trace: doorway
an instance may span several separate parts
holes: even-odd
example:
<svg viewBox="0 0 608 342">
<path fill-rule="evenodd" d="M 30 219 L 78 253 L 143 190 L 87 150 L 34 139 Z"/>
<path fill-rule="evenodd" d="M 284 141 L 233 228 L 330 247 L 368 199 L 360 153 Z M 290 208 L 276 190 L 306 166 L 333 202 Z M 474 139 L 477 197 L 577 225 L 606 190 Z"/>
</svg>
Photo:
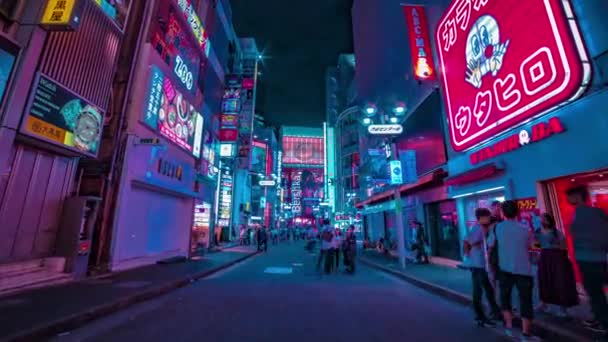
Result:
<svg viewBox="0 0 608 342">
<path fill-rule="evenodd" d="M 427 205 L 427 219 L 432 255 L 454 260 L 461 260 L 459 232 L 458 231 L 458 218 L 456 208 L 456 202 L 452 200 L 432 203 Z"/>
</svg>

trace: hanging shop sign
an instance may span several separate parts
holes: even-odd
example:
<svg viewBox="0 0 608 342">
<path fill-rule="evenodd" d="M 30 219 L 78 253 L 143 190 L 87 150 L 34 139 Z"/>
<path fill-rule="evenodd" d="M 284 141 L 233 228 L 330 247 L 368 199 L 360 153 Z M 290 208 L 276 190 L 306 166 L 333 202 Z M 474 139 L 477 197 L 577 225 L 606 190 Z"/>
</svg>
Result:
<svg viewBox="0 0 608 342">
<path fill-rule="evenodd" d="M 431 45 L 429 36 L 427 19 L 424 6 L 420 5 L 403 5 L 404 12 L 408 29 L 412 62 L 413 62 L 414 76 L 416 80 L 436 80 L 435 69 L 432 53 Z"/>
<path fill-rule="evenodd" d="M 554 135 L 565 132 L 565 129 L 559 118 L 555 117 L 543 122 L 536 124 L 529 129 L 523 129 L 518 132 L 520 133 L 513 134 L 489 146 L 483 148 L 478 151 L 471 153 L 470 158 L 470 162 L 474 165 L 487 160 L 518 149 L 529 144 L 538 142 Z"/>
<path fill-rule="evenodd" d="M 271 187 L 276 185 L 276 182 L 273 180 L 260 180 L 258 184 L 261 186 L 266 187 Z"/>
<path fill-rule="evenodd" d="M 210 55 L 209 54 L 210 45 L 208 39 L 208 34 L 203 25 L 201 21 L 191 3 L 191 0 L 178 0 L 177 3 L 190 27 L 199 45 L 200 49 L 204 51 L 206 56 Z"/>
<path fill-rule="evenodd" d="M 5 92 L 10 80 L 12 75 L 19 50 L 18 46 L 7 39 L 0 35 L 0 107 L 3 101 Z"/>
<path fill-rule="evenodd" d="M 436 40 L 442 72 L 442 82 L 452 148 L 457 151 L 464 151 L 532 118 L 547 112 L 558 106 L 580 97 L 588 85 L 591 77 L 591 67 L 568 0 L 497 0 L 475 1 L 456 0 L 452 3 L 438 24 Z"/>
<path fill-rule="evenodd" d="M 390 161 L 390 184 L 395 185 L 399 185 L 403 183 L 403 177 L 402 172 L 401 161 L 397 160 L 394 160 Z"/>
<path fill-rule="evenodd" d="M 183 149 L 189 152 L 196 158 L 200 158 L 201 152 L 201 146 L 203 135 L 203 116 L 192 105 L 188 103 L 184 97 L 174 86 L 169 78 L 165 76 L 157 66 L 151 66 L 151 72 L 148 97 L 145 108 L 144 123 Z"/>
<path fill-rule="evenodd" d="M 221 169 L 220 178 L 219 207 L 218 214 L 217 225 L 221 227 L 229 227 L 232 215 L 232 203 L 233 181 L 232 168 L 227 165 L 222 165 Z"/>
<path fill-rule="evenodd" d="M 152 34 L 151 39 L 152 44 L 163 61 L 172 69 L 172 73 L 182 86 L 191 93 L 194 93 L 197 87 L 195 85 L 199 76 L 200 64 L 200 53 L 195 45 L 191 41 L 190 36 L 186 30 L 182 28 L 181 22 L 176 16 L 176 14 L 168 2 L 162 4 L 158 14 L 159 17 L 166 21 L 165 26 L 155 22 L 155 28 L 151 30 Z"/>
<path fill-rule="evenodd" d="M 130 0 L 124 0 L 120 1 L 112 0 L 93 0 L 102 10 L 106 15 L 116 22 L 118 26 L 122 28 L 124 24 L 128 10 L 130 2 Z"/>
<path fill-rule="evenodd" d="M 103 115 L 98 107 L 83 99 L 58 83 L 43 75 L 39 74 L 32 90 L 29 106 L 28 114 L 23 122 L 22 132 L 54 144 L 91 156 L 97 156 L 100 140 L 102 127 Z"/>
<path fill-rule="evenodd" d="M 220 124 L 221 128 L 231 128 L 236 129 L 238 124 L 238 116 L 236 115 L 222 114 L 220 117 Z"/>
<path fill-rule="evenodd" d="M 222 143 L 220 146 L 220 157 L 227 157 L 229 158 L 234 156 L 235 144 L 231 143 Z"/>
<path fill-rule="evenodd" d="M 399 124 L 381 124 L 377 125 L 372 125 L 368 126 L 368 132 L 373 135 L 397 135 L 402 133 L 403 131 L 403 126 Z"/>
<path fill-rule="evenodd" d="M 46 30 L 76 30 L 80 24 L 81 19 L 80 15 L 84 0 L 48 0 L 42 16 L 40 23 Z"/>
<path fill-rule="evenodd" d="M 219 140 L 222 142 L 236 142 L 238 138 L 238 130 L 236 129 L 220 129 L 219 132 Z"/>
</svg>

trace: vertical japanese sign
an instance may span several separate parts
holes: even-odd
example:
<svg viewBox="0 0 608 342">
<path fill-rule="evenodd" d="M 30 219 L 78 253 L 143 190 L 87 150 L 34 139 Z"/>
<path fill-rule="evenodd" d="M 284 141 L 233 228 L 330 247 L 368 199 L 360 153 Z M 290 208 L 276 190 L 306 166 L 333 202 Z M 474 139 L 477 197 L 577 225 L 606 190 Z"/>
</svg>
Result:
<svg viewBox="0 0 608 342">
<path fill-rule="evenodd" d="M 591 67 L 569 0 L 454 0 L 440 19 L 436 32 L 436 44 L 442 72 L 442 84 L 452 149 L 458 152 L 470 149 L 506 131 L 556 108 L 581 96 L 589 83 L 591 76 Z"/>
<path fill-rule="evenodd" d="M 436 80 L 435 66 L 433 60 L 431 44 L 428 31 L 428 25 L 424 6 L 420 5 L 403 5 L 404 12 L 408 29 L 411 54 L 414 71 L 414 76 L 416 80 Z"/>
<path fill-rule="evenodd" d="M 48 0 L 40 22 L 44 26 L 48 29 L 54 29 L 65 30 L 76 29 L 80 22 L 79 11 L 79 1 L 75 0 Z"/>
</svg>

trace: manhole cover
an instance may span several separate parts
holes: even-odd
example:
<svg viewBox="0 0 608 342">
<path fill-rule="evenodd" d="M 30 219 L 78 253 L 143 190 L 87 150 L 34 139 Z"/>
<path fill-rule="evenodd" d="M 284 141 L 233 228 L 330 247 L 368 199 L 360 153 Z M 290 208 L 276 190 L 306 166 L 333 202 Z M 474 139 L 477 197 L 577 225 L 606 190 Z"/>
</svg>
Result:
<svg viewBox="0 0 608 342">
<path fill-rule="evenodd" d="M 304 265 L 301 263 L 292 263 L 292 265 L 296 267 L 300 267 Z"/>
<path fill-rule="evenodd" d="M 114 285 L 114 287 L 125 288 L 138 288 L 143 287 L 147 285 L 151 284 L 151 282 L 143 281 L 131 281 L 129 282 L 124 282 Z"/>
<path fill-rule="evenodd" d="M 289 267 L 269 267 L 264 270 L 264 273 L 273 274 L 291 274 L 293 271 L 293 269 Z"/>
</svg>

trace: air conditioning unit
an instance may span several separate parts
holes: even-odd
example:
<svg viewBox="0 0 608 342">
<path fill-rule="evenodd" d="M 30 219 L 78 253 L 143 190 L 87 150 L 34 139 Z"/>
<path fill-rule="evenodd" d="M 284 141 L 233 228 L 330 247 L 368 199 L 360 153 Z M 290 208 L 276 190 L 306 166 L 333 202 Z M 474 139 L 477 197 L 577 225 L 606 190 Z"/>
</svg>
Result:
<svg viewBox="0 0 608 342">
<path fill-rule="evenodd" d="M 17 21 L 20 17 L 22 13 L 25 8 L 26 0 L 0 0 L 0 15 L 5 18 L 11 21 Z"/>
</svg>

